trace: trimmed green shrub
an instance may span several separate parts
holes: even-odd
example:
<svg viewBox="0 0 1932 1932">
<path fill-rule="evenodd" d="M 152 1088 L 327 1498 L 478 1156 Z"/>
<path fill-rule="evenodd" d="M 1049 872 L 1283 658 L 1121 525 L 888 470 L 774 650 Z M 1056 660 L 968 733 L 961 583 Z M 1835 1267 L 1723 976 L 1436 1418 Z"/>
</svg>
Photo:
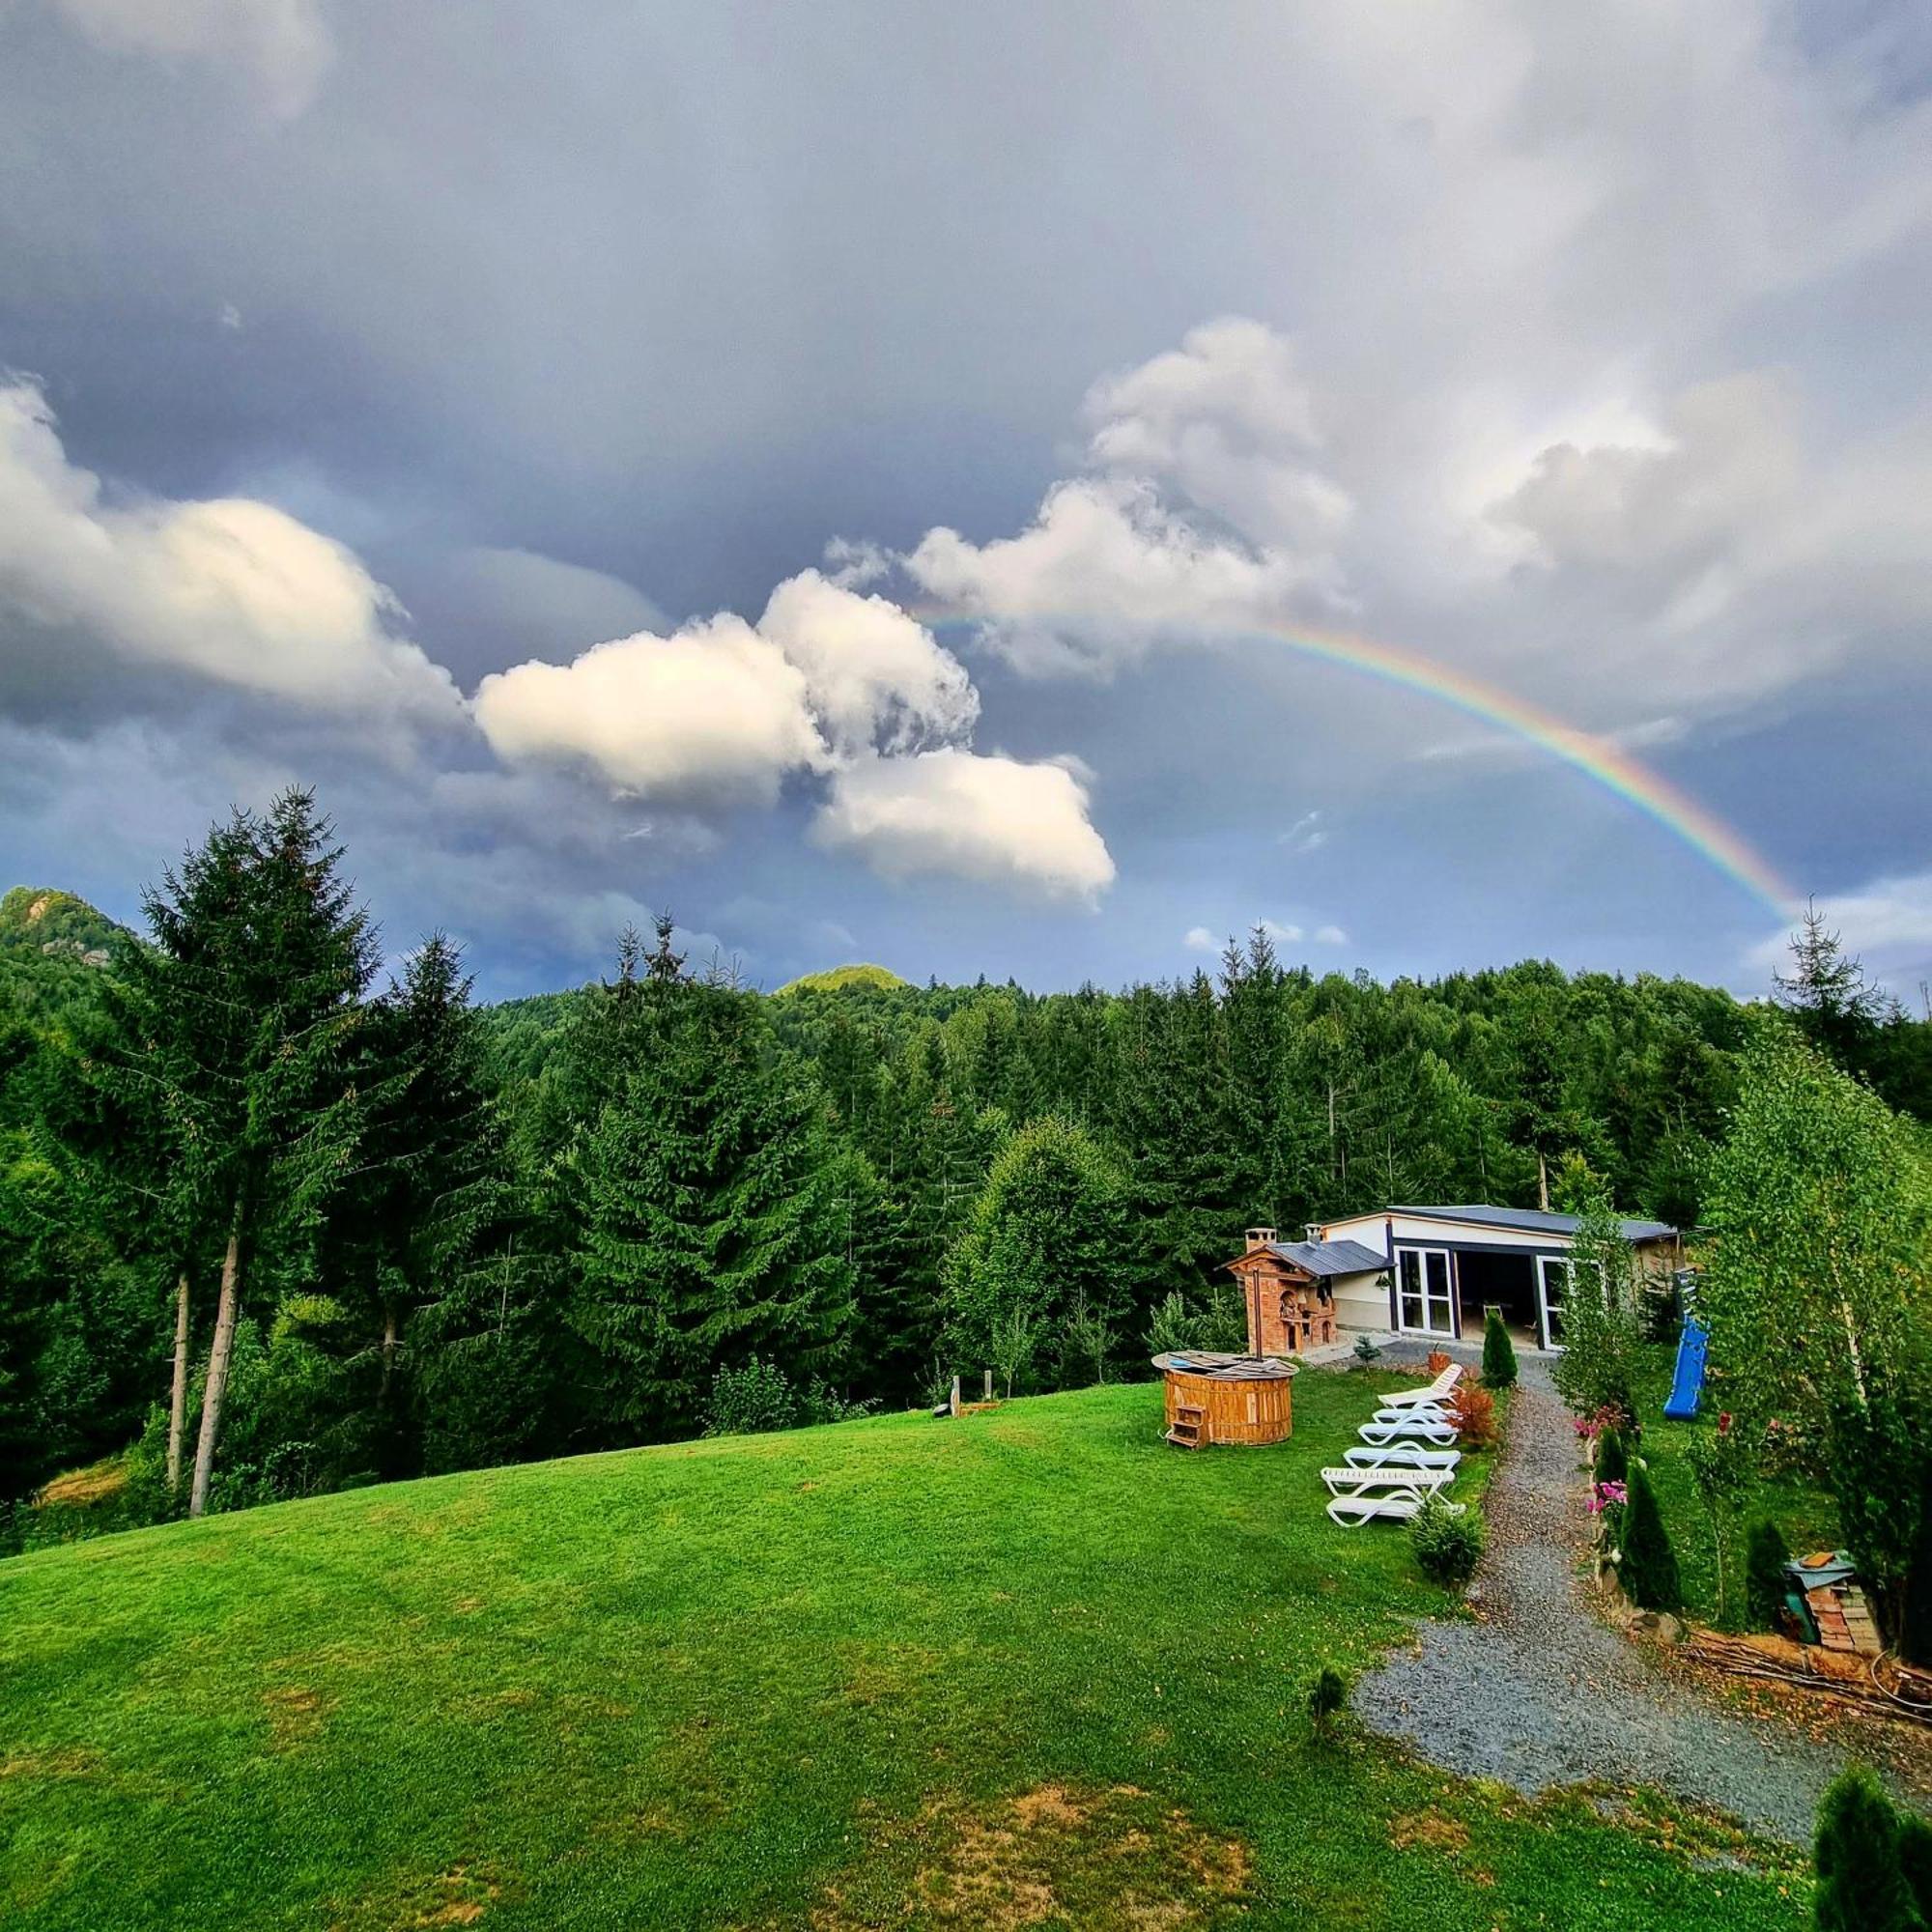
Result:
<svg viewBox="0 0 1932 1932">
<path fill-rule="evenodd" d="M 1787 1584 L 1783 1569 L 1791 1556 L 1787 1541 L 1775 1521 L 1761 1518 L 1750 1525 L 1747 1539 L 1746 1582 L 1747 1606 L 1751 1627 L 1761 1630 L 1776 1630 L 1784 1606 Z"/>
<path fill-rule="evenodd" d="M 1612 1428 L 1599 1435 L 1596 1464 L 1596 1482 L 1627 1482 L 1629 1463 L 1628 1453 L 1621 1432 Z"/>
<path fill-rule="evenodd" d="M 1463 1589 L 1473 1575 L 1483 1550 L 1483 1532 L 1480 1518 L 1470 1509 L 1456 1510 L 1441 1495 L 1431 1493 L 1410 1524 L 1410 1537 L 1418 1564 L 1428 1577 L 1448 1589 Z"/>
<path fill-rule="evenodd" d="M 1350 1691 L 1349 1679 L 1333 1665 L 1324 1664 L 1314 1681 L 1307 1697 L 1307 1705 L 1313 1729 L 1317 1738 L 1325 1741 L 1332 1735 L 1336 1720 L 1346 1707 Z"/>
<path fill-rule="evenodd" d="M 1492 1305 L 1486 1309 L 1482 1371 L 1483 1379 L 1488 1388 L 1496 1389 L 1513 1385 L 1518 1378 L 1518 1364 L 1513 1343 L 1497 1307 Z"/>
<path fill-rule="evenodd" d="M 1835 1778 L 1821 1801 L 1814 1842 L 1814 1859 L 1818 1881 L 1814 1909 L 1819 1932 L 1922 1932 L 1925 1922 L 1917 1909 L 1902 1861 L 1898 1815 L 1873 1773 L 1863 1766 L 1851 1766 Z"/>
<path fill-rule="evenodd" d="M 1932 1925 L 1932 1824 L 1915 1811 L 1907 1810 L 1898 1813 L 1898 1849 L 1902 1872 L 1918 1913 L 1928 1925 Z"/>
<path fill-rule="evenodd" d="M 715 1435 L 772 1432 L 793 1427 L 799 1419 L 799 1398 L 780 1367 L 753 1357 L 742 1366 L 718 1370 L 705 1411 L 705 1435 Z"/>
<path fill-rule="evenodd" d="M 1627 1499 L 1621 1528 L 1621 1559 L 1618 1565 L 1619 1581 L 1632 1602 L 1644 1610 L 1674 1612 L 1682 1608 L 1682 1588 L 1678 1565 L 1647 1470 L 1639 1460 L 1631 1463 L 1627 1479 Z"/>
</svg>

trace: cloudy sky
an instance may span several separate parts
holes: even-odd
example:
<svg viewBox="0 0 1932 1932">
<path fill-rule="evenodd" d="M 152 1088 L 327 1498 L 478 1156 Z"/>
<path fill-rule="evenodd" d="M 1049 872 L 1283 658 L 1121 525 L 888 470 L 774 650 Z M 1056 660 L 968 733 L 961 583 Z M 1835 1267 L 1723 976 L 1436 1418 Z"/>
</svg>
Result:
<svg viewBox="0 0 1932 1932">
<path fill-rule="evenodd" d="M 439 924 L 463 938 L 488 993 L 535 991 L 599 969 L 620 925 L 662 904 L 762 984 L 845 960 L 1052 986 L 1184 973 L 1258 920 L 1316 967 L 1426 974 L 1532 955 L 1762 987 L 1792 900 L 1813 893 L 1901 994 L 1932 971 L 1932 24 L 1913 0 L 1391 0 L 1385 5 L 890 4 L 352 6 L 345 0 L 0 0 L 0 881 L 71 886 L 116 913 L 227 804 L 315 783 L 394 951 Z"/>
</svg>

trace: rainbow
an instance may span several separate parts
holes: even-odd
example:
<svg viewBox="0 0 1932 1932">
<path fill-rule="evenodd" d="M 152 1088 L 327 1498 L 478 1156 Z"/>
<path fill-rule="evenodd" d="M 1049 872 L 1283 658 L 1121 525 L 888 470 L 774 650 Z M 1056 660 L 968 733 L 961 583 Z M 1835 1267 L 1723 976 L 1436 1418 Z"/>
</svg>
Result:
<svg viewBox="0 0 1932 1932">
<path fill-rule="evenodd" d="M 1607 740 L 1579 730 L 1503 688 L 1444 666 L 1415 651 L 1346 633 L 1303 625 L 1281 624 L 1224 630 L 1216 635 L 1284 645 L 1306 657 L 1341 667 L 1432 697 L 1536 748 L 1579 772 L 1654 821 L 1780 919 L 1788 917 L 1798 898 L 1789 885 L 1741 835 L 1698 802 Z M 976 627 L 998 619 L 952 611 L 917 609 L 911 613 L 934 631 Z M 1076 619 L 1056 613 L 1030 613 L 1029 621 L 1072 623 Z"/>
</svg>

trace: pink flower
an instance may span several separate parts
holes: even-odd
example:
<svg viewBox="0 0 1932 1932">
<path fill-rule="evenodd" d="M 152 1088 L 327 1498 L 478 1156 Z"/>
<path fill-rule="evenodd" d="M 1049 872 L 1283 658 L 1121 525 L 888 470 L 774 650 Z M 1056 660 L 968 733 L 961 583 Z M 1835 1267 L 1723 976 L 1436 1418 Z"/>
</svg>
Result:
<svg viewBox="0 0 1932 1932">
<path fill-rule="evenodd" d="M 1591 1514 L 1596 1515 L 1610 1507 L 1624 1505 L 1628 1500 L 1626 1484 L 1617 1480 L 1596 1484 L 1588 1505 Z"/>
</svg>

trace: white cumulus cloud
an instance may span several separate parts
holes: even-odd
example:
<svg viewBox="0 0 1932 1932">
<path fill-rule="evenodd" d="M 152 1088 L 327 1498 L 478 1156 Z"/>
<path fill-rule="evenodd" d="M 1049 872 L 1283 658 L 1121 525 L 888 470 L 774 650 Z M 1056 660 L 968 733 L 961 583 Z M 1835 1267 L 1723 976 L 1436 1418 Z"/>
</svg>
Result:
<svg viewBox="0 0 1932 1932">
<path fill-rule="evenodd" d="M 855 851 L 887 878 L 935 871 L 1053 897 L 1093 903 L 1115 877 L 1114 862 L 1089 816 L 1087 787 L 1078 775 L 1060 762 L 1032 763 L 945 747 L 903 757 L 861 759 L 835 774 L 829 798 L 815 823 L 813 837 L 828 848 Z"/>
<path fill-rule="evenodd" d="M 1321 469 L 1311 402 L 1287 337 L 1250 319 L 1225 318 L 1189 330 L 1180 347 L 1094 386 L 1085 409 L 1093 430 L 1085 474 L 1053 484 L 1031 524 L 1016 535 L 977 544 L 948 526 L 931 529 L 899 562 L 923 591 L 983 622 L 980 639 L 1029 674 L 1109 673 L 1165 639 L 1191 640 L 1277 619 L 1302 604 L 1335 607 L 1346 591 L 1337 544 L 1354 513 L 1350 494 Z"/>
<path fill-rule="evenodd" d="M 126 658 L 171 666 L 228 686 L 329 709 L 456 714 L 456 693 L 446 674 L 393 628 L 400 615 L 393 599 L 349 550 L 268 503 L 242 497 L 183 501 L 150 497 L 111 498 L 99 477 L 70 461 L 43 395 L 31 382 L 16 380 L 0 388 L 0 605 L 40 626 L 84 633 Z"/>
<path fill-rule="evenodd" d="M 727 613 L 665 636 L 646 633 L 599 644 L 563 665 L 533 661 L 483 679 L 472 702 L 477 724 L 505 762 L 586 765 L 620 794 L 703 802 L 772 803 L 788 775 L 815 775 L 830 783 L 812 834 L 826 847 L 852 851 L 888 878 L 934 871 L 1047 896 L 1091 901 L 1114 879 L 1114 864 L 1089 816 L 1086 781 L 1066 761 L 1030 763 L 969 750 L 980 700 L 962 666 L 898 606 L 809 570 L 778 585 L 755 628 Z"/>
<path fill-rule="evenodd" d="M 872 748 L 896 753 L 955 741 L 970 735 L 979 714 L 979 698 L 962 665 L 939 645 L 930 631 L 884 597 L 861 594 L 810 569 L 779 584 L 757 625 L 805 674 L 811 705 L 833 745 L 847 755 Z"/>
<path fill-rule="evenodd" d="M 472 701 L 476 721 L 492 747 L 506 761 L 582 763 L 594 769 L 620 794 L 770 804 L 788 771 L 824 768 L 829 754 L 808 713 L 806 676 L 778 646 L 734 616 L 724 615 L 663 637 L 646 632 L 598 644 L 563 666 L 534 660 L 484 679 Z"/>
</svg>

